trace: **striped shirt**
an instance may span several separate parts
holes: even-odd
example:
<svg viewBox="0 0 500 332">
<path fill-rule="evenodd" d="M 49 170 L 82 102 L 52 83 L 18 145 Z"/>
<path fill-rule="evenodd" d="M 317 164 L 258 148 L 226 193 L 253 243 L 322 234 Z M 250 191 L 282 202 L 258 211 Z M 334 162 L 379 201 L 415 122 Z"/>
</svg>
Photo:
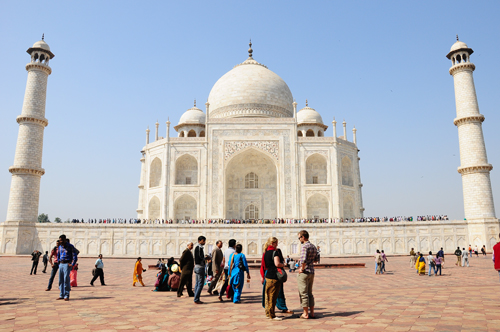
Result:
<svg viewBox="0 0 500 332">
<path fill-rule="evenodd" d="M 318 255 L 317 248 L 313 244 L 308 241 L 303 244 L 301 249 L 300 264 L 306 264 L 305 268 L 303 272 L 314 274 L 314 268 L 313 264 L 317 259 L 317 253 Z"/>
</svg>

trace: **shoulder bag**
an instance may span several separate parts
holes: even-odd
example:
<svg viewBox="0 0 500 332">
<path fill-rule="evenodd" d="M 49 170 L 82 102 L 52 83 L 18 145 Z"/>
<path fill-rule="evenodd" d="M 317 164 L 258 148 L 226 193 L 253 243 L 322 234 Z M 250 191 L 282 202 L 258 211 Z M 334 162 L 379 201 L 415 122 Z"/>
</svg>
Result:
<svg viewBox="0 0 500 332">
<path fill-rule="evenodd" d="M 285 283 L 287 280 L 287 274 L 285 270 L 285 269 L 277 267 L 276 268 L 276 273 L 278 281 Z M 273 256 L 273 261 L 274 263 L 274 259 L 276 252 L 276 251 L 274 251 Z"/>
</svg>

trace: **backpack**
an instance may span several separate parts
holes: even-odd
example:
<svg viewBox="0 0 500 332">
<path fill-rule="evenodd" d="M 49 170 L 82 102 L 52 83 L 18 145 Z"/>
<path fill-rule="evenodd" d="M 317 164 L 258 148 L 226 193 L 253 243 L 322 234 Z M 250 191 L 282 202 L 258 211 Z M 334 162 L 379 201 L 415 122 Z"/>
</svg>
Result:
<svg viewBox="0 0 500 332">
<path fill-rule="evenodd" d="M 276 267 L 276 273 L 278 281 L 285 283 L 287 280 L 287 274 L 285 270 L 286 269 Z M 274 259 L 276 252 L 277 251 L 274 251 L 273 256 L 273 261 Z"/>
</svg>

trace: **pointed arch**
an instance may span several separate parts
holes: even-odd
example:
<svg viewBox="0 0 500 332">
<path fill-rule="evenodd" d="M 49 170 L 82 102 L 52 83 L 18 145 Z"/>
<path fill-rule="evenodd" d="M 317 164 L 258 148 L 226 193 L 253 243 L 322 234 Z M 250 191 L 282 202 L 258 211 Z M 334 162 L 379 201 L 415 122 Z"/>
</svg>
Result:
<svg viewBox="0 0 500 332">
<path fill-rule="evenodd" d="M 314 153 L 306 159 L 306 184 L 327 184 L 327 162 L 326 157 L 318 153 Z"/>
<path fill-rule="evenodd" d="M 187 137 L 196 137 L 196 133 L 194 129 L 191 129 L 188 133 Z"/>
<path fill-rule="evenodd" d="M 174 211 L 176 220 L 186 220 L 197 219 L 198 215 L 197 202 L 195 198 L 187 194 L 184 194 L 177 198 L 174 204 Z"/>
<path fill-rule="evenodd" d="M 298 137 L 303 137 L 302 131 L 300 130 L 298 130 L 298 135 L 297 133 Z"/>
<path fill-rule="evenodd" d="M 321 194 L 316 193 L 310 197 L 307 201 L 307 219 L 322 219 L 329 218 L 329 202 L 327 197 Z"/>
<path fill-rule="evenodd" d="M 343 185 L 349 186 L 353 187 L 353 176 L 352 163 L 351 158 L 347 157 L 349 156 L 344 156 L 342 159 L 341 164 L 342 184 Z"/>
<path fill-rule="evenodd" d="M 205 137 L 205 131 L 202 130 L 199 135 L 199 137 Z"/>
<path fill-rule="evenodd" d="M 158 197 L 157 196 L 153 196 L 150 200 L 148 207 L 148 218 L 146 219 L 155 220 L 160 218 L 160 201 Z"/>
<path fill-rule="evenodd" d="M 315 135 L 314 131 L 311 129 L 307 130 L 307 131 L 305 136 L 308 137 L 314 137 Z"/>
<path fill-rule="evenodd" d="M 193 156 L 188 154 L 184 154 L 176 160 L 176 173 L 175 184 L 179 184 L 198 185 L 197 177 L 198 179 L 198 164 L 197 160 Z"/>
<path fill-rule="evenodd" d="M 159 186 L 161 181 L 162 169 L 162 164 L 161 160 L 157 157 L 151 162 L 150 167 L 150 177 L 149 186 L 150 188 Z"/>
</svg>

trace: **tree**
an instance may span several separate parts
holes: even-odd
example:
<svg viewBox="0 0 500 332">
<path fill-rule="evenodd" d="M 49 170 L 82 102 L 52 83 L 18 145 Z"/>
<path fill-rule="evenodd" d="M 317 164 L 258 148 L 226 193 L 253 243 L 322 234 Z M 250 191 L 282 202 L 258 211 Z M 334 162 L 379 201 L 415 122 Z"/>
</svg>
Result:
<svg viewBox="0 0 500 332">
<path fill-rule="evenodd" d="M 41 223 L 46 223 L 50 222 L 49 218 L 50 217 L 46 214 L 43 213 L 38 216 L 38 222 Z"/>
<path fill-rule="evenodd" d="M 62 222 L 60 218 L 58 217 L 57 216 L 54 220 L 54 222 L 59 223 L 61 223 Z"/>
</svg>

